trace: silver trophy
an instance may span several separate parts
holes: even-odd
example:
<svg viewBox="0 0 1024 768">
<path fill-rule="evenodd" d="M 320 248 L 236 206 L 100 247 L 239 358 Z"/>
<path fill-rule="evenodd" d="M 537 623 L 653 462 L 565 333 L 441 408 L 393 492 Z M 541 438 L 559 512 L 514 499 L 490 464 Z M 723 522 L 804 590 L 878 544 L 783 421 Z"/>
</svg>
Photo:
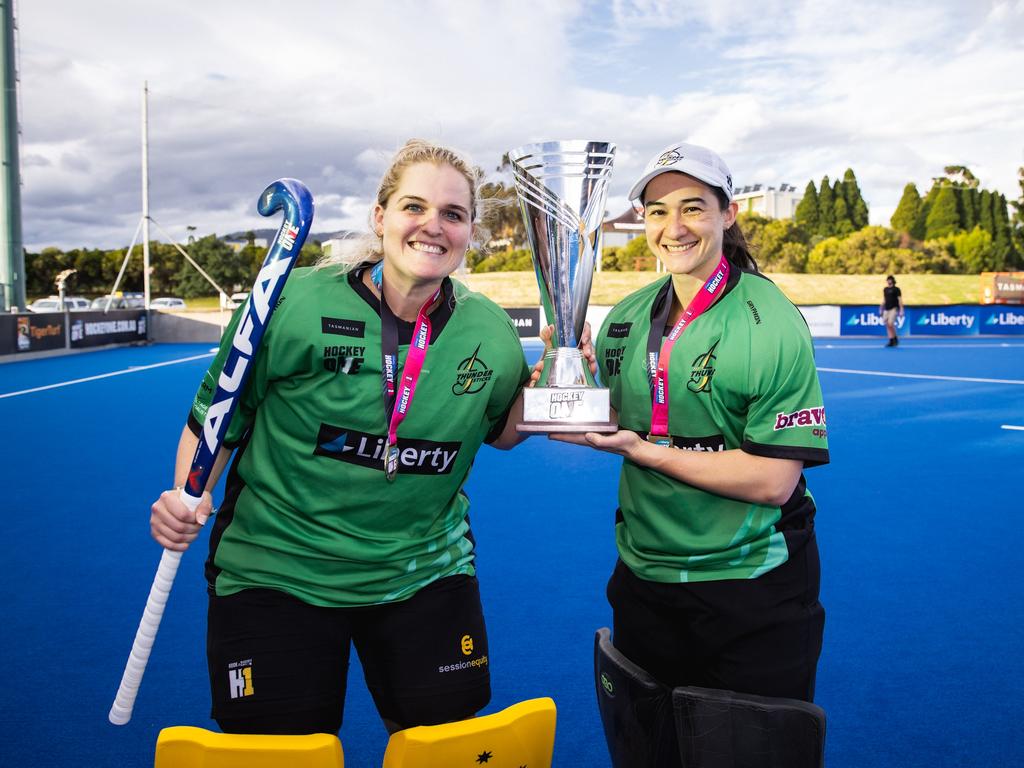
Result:
<svg viewBox="0 0 1024 768">
<path fill-rule="evenodd" d="M 545 353 L 543 371 L 536 387 L 524 389 L 524 421 L 516 426 L 519 432 L 611 432 L 618 428 L 612 419 L 608 390 L 597 386 L 588 364 L 579 348 L 595 267 L 601 255 L 601 228 L 615 151 L 615 144 L 580 140 L 530 144 L 508 152 L 529 242 L 547 324 L 555 327 L 551 348 Z"/>
</svg>

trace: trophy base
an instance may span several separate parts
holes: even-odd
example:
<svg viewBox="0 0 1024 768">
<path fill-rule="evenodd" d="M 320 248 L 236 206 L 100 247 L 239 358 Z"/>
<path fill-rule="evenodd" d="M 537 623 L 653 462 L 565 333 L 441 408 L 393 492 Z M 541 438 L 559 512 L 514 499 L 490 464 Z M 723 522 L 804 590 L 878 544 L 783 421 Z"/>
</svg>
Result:
<svg viewBox="0 0 1024 768">
<path fill-rule="evenodd" d="M 524 403 L 523 420 L 515 426 L 519 433 L 572 433 L 595 432 L 608 433 L 617 431 L 618 426 L 611 413 L 608 389 L 591 387 L 536 387 L 524 389 Z"/>
</svg>

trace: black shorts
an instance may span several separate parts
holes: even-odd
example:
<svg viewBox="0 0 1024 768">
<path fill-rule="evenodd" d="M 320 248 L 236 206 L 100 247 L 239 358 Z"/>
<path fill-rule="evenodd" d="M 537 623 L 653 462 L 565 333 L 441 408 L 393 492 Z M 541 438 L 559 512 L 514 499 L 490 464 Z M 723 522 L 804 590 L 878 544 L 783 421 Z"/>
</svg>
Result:
<svg viewBox="0 0 1024 768">
<path fill-rule="evenodd" d="M 490 702 L 488 643 L 476 577 L 458 575 L 435 581 L 405 601 L 353 608 L 314 607 L 280 591 L 255 588 L 225 597 L 210 596 L 208 615 L 207 653 L 213 706 L 212 716 L 226 733 L 337 733 L 342 721 L 351 642 L 355 644 L 368 686 L 382 718 L 403 727 L 441 723 L 470 717 Z"/>
<path fill-rule="evenodd" d="M 671 688 L 683 685 L 722 689 L 765 696 L 813 700 L 817 664 L 822 645 L 825 612 L 818 599 L 820 572 L 816 543 L 812 534 L 787 562 L 757 578 L 673 584 L 651 582 L 639 578 L 619 560 L 606 590 L 613 612 L 613 643 L 620 652 Z"/>
</svg>

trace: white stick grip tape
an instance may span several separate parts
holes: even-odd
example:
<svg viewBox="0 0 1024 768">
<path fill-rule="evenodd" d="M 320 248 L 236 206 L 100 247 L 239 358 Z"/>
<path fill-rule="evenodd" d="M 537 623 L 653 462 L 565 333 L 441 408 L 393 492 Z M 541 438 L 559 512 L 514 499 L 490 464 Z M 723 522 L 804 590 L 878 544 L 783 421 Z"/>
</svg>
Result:
<svg viewBox="0 0 1024 768">
<path fill-rule="evenodd" d="M 129 723 L 138 692 L 161 620 L 168 597 L 183 553 L 164 549 L 133 644 L 117 694 L 108 716 L 109 721 L 117 726 Z"/>
</svg>

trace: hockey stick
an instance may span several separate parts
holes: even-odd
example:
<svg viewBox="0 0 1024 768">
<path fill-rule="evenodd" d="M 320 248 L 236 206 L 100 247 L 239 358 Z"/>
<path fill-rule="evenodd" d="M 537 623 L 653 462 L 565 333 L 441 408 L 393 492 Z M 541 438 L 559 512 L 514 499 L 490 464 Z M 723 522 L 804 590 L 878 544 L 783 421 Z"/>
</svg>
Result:
<svg viewBox="0 0 1024 768">
<path fill-rule="evenodd" d="M 307 187 L 295 179 L 281 179 L 268 186 L 259 199 L 258 210 L 261 215 L 270 216 L 283 208 L 285 212 L 283 223 L 262 265 L 239 322 L 204 423 L 203 430 L 180 499 L 193 511 L 198 507 L 228 426 L 248 377 L 252 361 L 290 271 L 296 261 L 309 230 L 313 216 L 313 198 Z M 109 721 L 117 726 L 128 723 L 182 553 L 164 549 L 133 644 L 117 694 L 108 716 Z"/>
</svg>

